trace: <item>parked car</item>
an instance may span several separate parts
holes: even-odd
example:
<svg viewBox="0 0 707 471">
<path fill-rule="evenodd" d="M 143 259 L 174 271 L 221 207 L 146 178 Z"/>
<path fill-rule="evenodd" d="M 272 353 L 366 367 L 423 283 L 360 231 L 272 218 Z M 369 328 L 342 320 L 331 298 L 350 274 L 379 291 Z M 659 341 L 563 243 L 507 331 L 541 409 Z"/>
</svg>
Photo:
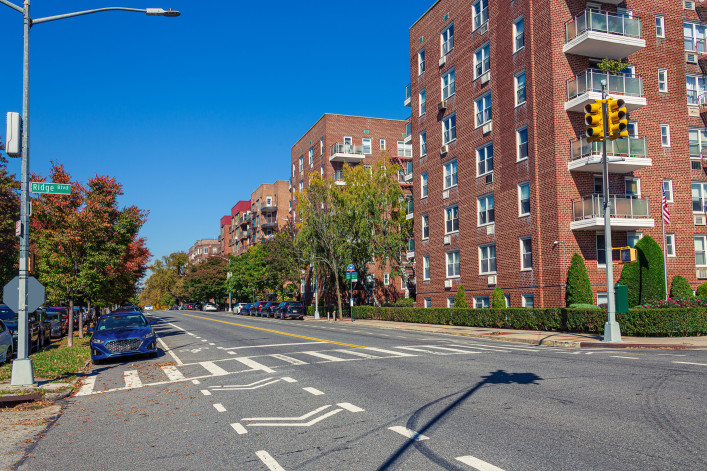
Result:
<svg viewBox="0 0 707 471">
<path fill-rule="evenodd" d="M 0 319 L 0 362 L 9 362 L 13 355 L 14 349 L 14 343 L 12 335 L 6 325 Z"/>
<path fill-rule="evenodd" d="M 202 310 L 205 312 L 217 312 L 219 309 L 217 305 L 213 303 L 205 303 Z"/>
<path fill-rule="evenodd" d="M 101 317 L 92 331 L 92 336 L 90 342 L 91 358 L 96 363 L 106 359 L 130 355 L 147 354 L 156 357 L 158 353 L 155 334 L 151 326 L 157 321 L 149 322 L 141 312 L 135 311 L 125 311 L 108 314 Z"/>
<path fill-rule="evenodd" d="M 145 311 L 152 311 L 154 310 L 153 305 L 146 305 L 144 308 Z"/>
<path fill-rule="evenodd" d="M 57 338 L 62 337 L 68 333 L 68 309 L 63 307 L 46 307 L 46 315 L 51 324 L 51 336 Z"/>
<path fill-rule="evenodd" d="M 273 316 L 282 319 L 294 317 L 304 320 L 305 310 L 302 302 L 290 301 L 282 301 L 277 307 Z"/>
<path fill-rule="evenodd" d="M 247 304 L 245 303 L 238 303 L 233 307 L 234 313 L 241 314 L 242 314 L 242 308 Z"/>
<path fill-rule="evenodd" d="M 17 352 L 18 332 L 18 316 L 8 307 L 3 304 L 0 308 L 0 318 L 4 323 L 12 336 L 14 344 L 13 351 Z M 28 315 L 28 332 L 29 350 L 30 352 L 38 350 L 40 338 L 39 334 L 40 330 L 38 318 L 33 312 Z"/>
<path fill-rule="evenodd" d="M 244 305 L 241 311 L 241 313 L 248 316 L 252 315 L 252 309 L 253 303 L 248 303 Z"/>
<path fill-rule="evenodd" d="M 262 310 L 264 306 L 266 303 L 263 301 L 258 301 L 254 303 L 253 303 L 251 308 L 250 310 L 252 315 L 258 316 L 262 316 Z"/>
<path fill-rule="evenodd" d="M 45 309 L 39 309 L 29 316 L 36 316 L 39 329 L 39 348 L 43 348 L 47 346 L 51 343 L 51 322 L 47 318 Z"/>
<path fill-rule="evenodd" d="M 262 309 L 262 316 L 265 317 L 274 317 L 274 312 L 273 314 L 274 309 L 278 306 L 278 302 L 266 302 Z"/>
</svg>

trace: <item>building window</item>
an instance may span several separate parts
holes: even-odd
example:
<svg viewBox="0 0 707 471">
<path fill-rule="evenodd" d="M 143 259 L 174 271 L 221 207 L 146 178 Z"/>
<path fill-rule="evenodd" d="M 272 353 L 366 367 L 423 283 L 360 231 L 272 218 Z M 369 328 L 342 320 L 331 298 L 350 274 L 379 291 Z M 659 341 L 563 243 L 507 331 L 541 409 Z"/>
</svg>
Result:
<svg viewBox="0 0 707 471">
<path fill-rule="evenodd" d="M 484 124 L 492 119 L 491 102 L 491 95 L 492 94 L 488 93 L 475 101 L 475 108 L 476 128 Z"/>
<path fill-rule="evenodd" d="M 523 294 L 522 297 L 522 303 L 523 307 L 532 309 L 533 307 L 534 309 L 534 295 L 532 294 Z"/>
<path fill-rule="evenodd" d="M 451 278 L 460 277 L 460 254 L 459 250 L 455 250 L 457 251 L 446 252 L 447 266 L 447 278 Z"/>
<path fill-rule="evenodd" d="M 524 237 L 520 239 L 521 266 L 521 271 L 532 270 L 533 266 L 532 261 L 532 237 Z"/>
<path fill-rule="evenodd" d="M 425 50 L 423 49 L 418 52 L 418 75 L 421 75 L 425 70 Z"/>
<path fill-rule="evenodd" d="M 707 147 L 707 129 L 699 128 L 690 128 L 689 131 L 689 141 L 690 157 L 694 159 L 698 158 L 702 158 L 703 154 L 703 150 L 706 145 Z"/>
<path fill-rule="evenodd" d="M 324 139 L 322 138 L 320 138 L 320 155 L 324 156 Z"/>
<path fill-rule="evenodd" d="M 432 307 L 431 298 L 425 298 L 424 301 L 424 307 L 426 308 L 430 308 Z"/>
<path fill-rule="evenodd" d="M 303 181 L 302 179 L 299 183 L 299 190 L 300 192 L 303 191 Z"/>
<path fill-rule="evenodd" d="M 658 72 L 658 76 L 659 92 L 667 93 L 668 91 L 667 78 L 667 69 L 659 69 Z M 688 99 L 689 101 L 689 96 Z"/>
<path fill-rule="evenodd" d="M 450 207 L 445 208 L 445 234 L 449 234 L 451 233 L 458 232 L 459 227 L 458 204 Z"/>
<path fill-rule="evenodd" d="M 430 280 L 430 262 L 429 255 L 424 255 L 423 258 L 423 280 L 427 281 Z"/>
<path fill-rule="evenodd" d="M 656 37 L 661 38 L 665 38 L 664 16 L 662 15 L 656 15 Z"/>
<path fill-rule="evenodd" d="M 597 295 L 597 306 L 600 306 L 608 304 L 608 297 L 606 292 L 598 292 Z"/>
<path fill-rule="evenodd" d="M 425 172 L 421 174 L 421 193 L 420 198 L 426 198 L 428 194 L 428 188 L 427 173 Z"/>
<path fill-rule="evenodd" d="M 707 80 L 704 75 L 686 75 L 686 81 L 687 101 L 688 105 L 696 105 L 700 104 L 700 101 L 704 101 L 704 96 L 707 91 Z"/>
<path fill-rule="evenodd" d="M 686 51 L 705 52 L 705 38 L 706 26 L 702 24 L 684 22 L 684 47 Z"/>
<path fill-rule="evenodd" d="M 480 270 L 480 274 L 492 274 L 496 272 L 496 247 L 494 243 L 490 245 L 480 246 L 479 249 Z"/>
<path fill-rule="evenodd" d="M 474 78 L 477 79 L 482 75 L 490 70 L 490 47 L 488 41 L 487 43 L 475 51 L 474 58 L 475 75 Z"/>
<path fill-rule="evenodd" d="M 310 168 L 314 167 L 313 166 L 313 158 L 314 152 L 313 147 L 310 147 L 308 152 L 308 156 Z"/>
<path fill-rule="evenodd" d="M 530 215 L 530 203 L 529 186 L 529 182 L 524 182 L 519 184 L 518 185 L 518 197 L 519 217 L 522 217 Z"/>
<path fill-rule="evenodd" d="M 447 308 L 454 308 L 455 306 L 455 297 L 450 297 L 452 296 L 448 297 L 447 298 Z"/>
<path fill-rule="evenodd" d="M 206 247 L 204 249 L 204 254 L 208 254 L 209 253 L 209 249 L 210 248 Z"/>
<path fill-rule="evenodd" d="M 412 144 L 405 144 L 404 141 L 397 141 L 397 145 L 396 149 L 397 153 L 398 156 L 411 157 L 412 157 Z"/>
<path fill-rule="evenodd" d="M 426 113 L 426 98 L 425 91 L 423 88 L 423 90 L 419 92 L 419 115 L 421 116 Z"/>
<path fill-rule="evenodd" d="M 474 304 L 474 308 L 477 309 L 486 309 L 490 308 L 490 300 L 489 296 L 474 296 L 473 298 Z"/>
<path fill-rule="evenodd" d="M 369 138 L 363 138 L 362 141 L 363 154 L 369 155 L 372 154 L 372 140 Z"/>
<path fill-rule="evenodd" d="M 670 128 L 669 124 L 661 124 L 661 142 L 663 147 L 670 147 Z"/>
<path fill-rule="evenodd" d="M 292 177 L 296 176 L 295 175 L 296 168 L 296 164 L 294 162 L 292 165 Z"/>
<path fill-rule="evenodd" d="M 457 185 L 457 159 L 451 161 L 444 164 L 444 189 L 447 189 Z"/>
<path fill-rule="evenodd" d="M 422 240 L 426 240 L 429 239 L 429 218 L 428 214 L 426 214 L 422 216 Z"/>
<path fill-rule="evenodd" d="M 633 196 L 637 197 L 640 196 L 640 179 L 632 177 L 625 177 L 625 196 Z"/>
<path fill-rule="evenodd" d="M 299 163 L 299 170 L 300 174 L 303 173 L 303 156 L 300 156 L 298 161 Z"/>
<path fill-rule="evenodd" d="M 627 232 L 626 239 L 627 237 L 627 246 L 634 248 L 637 242 L 642 238 L 643 234 L 644 233 L 636 232 Z"/>
<path fill-rule="evenodd" d="M 480 197 L 477 199 L 478 207 L 478 226 L 482 226 L 496 222 L 495 221 L 494 196 L 492 192 L 491 194 Z"/>
<path fill-rule="evenodd" d="M 672 179 L 666 179 L 662 181 L 663 186 L 663 190 L 666 198 L 667 203 L 674 203 L 673 198 Z"/>
<path fill-rule="evenodd" d="M 675 234 L 673 233 L 667 233 L 666 236 L 666 255 L 669 257 L 676 257 L 675 244 Z"/>
<path fill-rule="evenodd" d="M 511 307 L 510 299 L 510 295 L 509 294 L 505 294 L 504 297 L 504 301 L 506 309 L 507 308 Z"/>
<path fill-rule="evenodd" d="M 513 22 L 513 35 L 514 39 L 513 52 L 516 52 L 524 47 L 524 20 L 522 16 Z"/>
<path fill-rule="evenodd" d="M 422 131 L 421 133 L 420 131 L 420 143 L 419 141 L 420 147 L 420 155 L 421 157 L 426 156 L 427 152 L 426 131 Z"/>
<path fill-rule="evenodd" d="M 707 244 L 706 242 L 707 236 L 703 234 L 695 234 L 694 238 L 695 254 L 695 266 L 707 266 L 707 257 L 706 248 Z"/>
<path fill-rule="evenodd" d="M 386 150 L 386 140 L 384 139 L 380 139 L 380 149 L 381 151 Z"/>
<path fill-rule="evenodd" d="M 707 213 L 707 182 L 692 182 L 691 186 L 692 196 L 692 208 L 693 212 L 697 212 L 701 213 L 703 212 Z"/>
<path fill-rule="evenodd" d="M 528 135 L 527 126 L 517 130 L 516 133 L 517 155 L 517 161 L 521 161 L 528 158 Z"/>
<path fill-rule="evenodd" d="M 443 30 L 440 36 L 441 42 L 441 55 L 444 56 L 453 50 L 454 46 L 454 26 L 452 22 L 444 31 Z"/>
<path fill-rule="evenodd" d="M 597 264 L 602 266 L 606 265 L 606 260 L 605 241 L 603 233 L 596 233 L 596 246 Z"/>
<path fill-rule="evenodd" d="M 323 179 L 324 176 L 324 165 L 321 165 L 320 168 L 320 174 Z"/>
<path fill-rule="evenodd" d="M 445 100 L 451 96 L 455 94 L 455 73 L 454 68 L 451 69 L 441 77 L 441 87 L 442 99 Z"/>
<path fill-rule="evenodd" d="M 383 276 L 383 282 L 385 286 L 388 286 L 390 281 L 389 273 L 384 273 Z"/>
<path fill-rule="evenodd" d="M 477 29 L 484 24 L 488 22 L 488 0 L 477 0 L 473 5 L 473 30 Z"/>
<path fill-rule="evenodd" d="M 483 146 L 476 149 L 477 161 L 477 177 L 485 175 L 493 171 L 493 143 L 488 144 Z"/>
<path fill-rule="evenodd" d="M 457 115 L 453 114 L 443 119 L 443 144 L 446 144 L 456 139 L 456 116 Z"/>
<path fill-rule="evenodd" d="M 523 105 L 526 101 L 526 77 L 524 71 L 515 76 L 515 88 L 516 106 Z"/>
</svg>

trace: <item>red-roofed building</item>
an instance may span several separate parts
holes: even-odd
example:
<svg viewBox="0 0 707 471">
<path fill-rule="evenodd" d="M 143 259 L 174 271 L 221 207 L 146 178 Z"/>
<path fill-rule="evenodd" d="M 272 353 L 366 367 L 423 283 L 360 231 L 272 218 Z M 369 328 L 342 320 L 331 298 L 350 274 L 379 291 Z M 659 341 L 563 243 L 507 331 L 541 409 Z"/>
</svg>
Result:
<svg viewBox="0 0 707 471">
<path fill-rule="evenodd" d="M 226 247 L 225 255 L 238 255 L 244 252 L 247 248 L 249 244 L 249 235 L 250 209 L 251 205 L 249 200 L 241 200 L 231 208 L 230 225 L 230 245 Z"/>
<path fill-rule="evenodd" d="M 218 240 L 220 246 L 219 251 L 220 255 L 225 256 L 227 248 L 231 245 L 231 215 L 224 215 L 220 220 L 220 227 Z"/>
</svg>

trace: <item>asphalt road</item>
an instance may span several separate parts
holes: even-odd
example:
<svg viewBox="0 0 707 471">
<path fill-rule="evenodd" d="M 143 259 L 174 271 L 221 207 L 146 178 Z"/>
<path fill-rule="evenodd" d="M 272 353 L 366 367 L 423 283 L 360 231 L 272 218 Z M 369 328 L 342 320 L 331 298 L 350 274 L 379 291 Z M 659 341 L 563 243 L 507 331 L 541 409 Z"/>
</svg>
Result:
<svg viewBox="0 0 707 471">
<path fill-rule="evenodd" d="M 154 312 L 162 352 L 157 359 L 134 358 L 96 366 L 62 416 L 33 447 L 19 469 L 266 470 L 480 470 L 707 470 L 706 398 L 707 351 L 572 349 L 541 347 L 438 334 L 367 327 L 348 322 L 277 320 L 229 315 L 224 313 Z"/>
</svg>

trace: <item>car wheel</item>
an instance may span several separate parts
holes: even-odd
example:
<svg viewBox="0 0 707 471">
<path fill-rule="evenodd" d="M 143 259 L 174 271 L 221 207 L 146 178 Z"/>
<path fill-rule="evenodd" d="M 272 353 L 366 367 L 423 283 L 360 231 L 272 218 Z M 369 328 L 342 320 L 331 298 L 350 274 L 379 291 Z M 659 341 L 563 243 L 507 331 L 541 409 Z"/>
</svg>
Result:
<svg viewBox="0 0 707 471">
<path fill-rule="evenodd" d="M 5 361 L 9 363 L 10 361 L 13 357 L 13 350 L 12 346 L 8 346 L 8 348 L 6 352 Z"/>
</svg>

